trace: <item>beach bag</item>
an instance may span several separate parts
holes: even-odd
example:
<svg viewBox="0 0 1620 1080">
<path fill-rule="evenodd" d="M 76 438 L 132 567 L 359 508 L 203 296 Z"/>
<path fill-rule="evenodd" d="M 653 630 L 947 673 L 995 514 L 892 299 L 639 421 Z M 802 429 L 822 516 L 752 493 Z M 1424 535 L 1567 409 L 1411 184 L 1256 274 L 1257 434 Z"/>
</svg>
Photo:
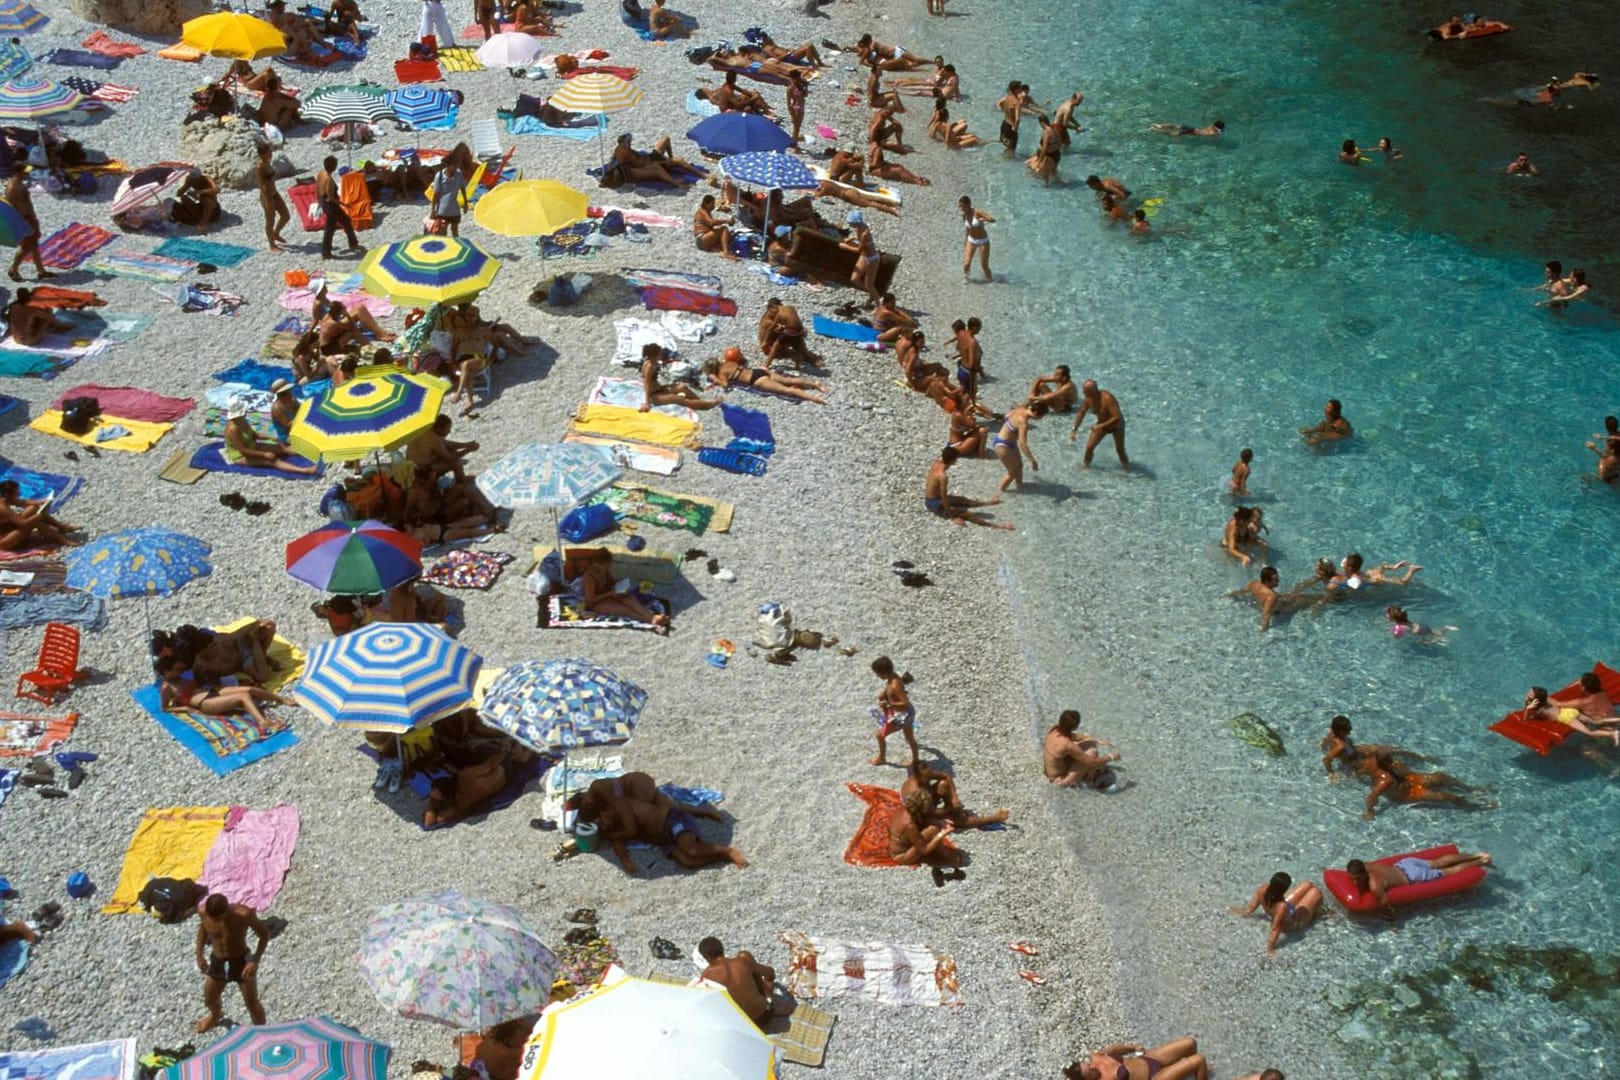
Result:
<svg viewBox="0 0 1620 1080">
<path fill-rule="evenodd" d="M 177 879 L 165 877 L 157 877 L 149 880 L 138 895 L 138 902 L 148 913 L 162 923 L 170 924 L 182 922 L 192 913 L 207 890 L 190 879 Z"/>
<path fill-rule="evenodd" d="M 599 224 L 597 231 L 607 236 L 616 236 L 624 234 L 626 230 L 626 223 L 623 213 L 618 210 L 611 210 L 604 215 Z"/>
<path fill-rule="evenodd" d="M 100 416 L 100 412 L 98 399 L 86 396 L 68 398 L 63 404 L 61 429 L 68 434 L 80 436 L 88 435 L 95 427 Z"/>
<path fill-rule="evenodd" d="M 595 504 L 577 508 L 562 517 L 558 525 L 558 532 L 564 540 L 570 543 L 581 543 L 608 532 L 615 527 L 617 520 L 612 508 L 604 504 Z"/>
<path fill-rule="evenodd" d="M 794 642 L 791 611 L 776 601 L 760 605 L 758 609 L 756 628 L 753 640 L 755 645 L 761 648 L 774 651 L 791 647 Z"/>
<path fill-rule="evenodd" d="M 350 510 L 357 519 L 393 522 L 401 520 L 405 503 L 405 493 L 399 484 L 382 472 L 374 472 L 359 489 L 349 492 L 346 500 Z"/>
</svg>

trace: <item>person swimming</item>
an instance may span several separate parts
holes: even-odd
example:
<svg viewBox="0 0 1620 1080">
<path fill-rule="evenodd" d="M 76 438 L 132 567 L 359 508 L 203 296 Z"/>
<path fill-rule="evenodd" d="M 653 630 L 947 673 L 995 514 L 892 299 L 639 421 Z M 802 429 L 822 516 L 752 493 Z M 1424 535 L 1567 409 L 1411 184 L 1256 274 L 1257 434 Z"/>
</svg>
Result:
<svg viewBox="0 0 1620 1080">
<path fill-rule="evenodd" d="M 1223 134 L 1226 126 L 1223 120 L 1218 119 L 1203 127 L 1199 127 L 1163 122 L 1157 122 L 1149 125 L 1149 129 L 1156 133 L 1175 137 L 1184 136 L 1191 136 L 1217 138 Z"/>
<path fill-rule="evenodd" d="M 1392 635 L 1397 638 L 1407 637 L 1433 644 L 1443 644 L 1446 632 L 1458 630 L 1456 626 L 1428 626 L 1412 621 L 1401 605 L 1388 605 L 1385 613 Z"/>
</svg>

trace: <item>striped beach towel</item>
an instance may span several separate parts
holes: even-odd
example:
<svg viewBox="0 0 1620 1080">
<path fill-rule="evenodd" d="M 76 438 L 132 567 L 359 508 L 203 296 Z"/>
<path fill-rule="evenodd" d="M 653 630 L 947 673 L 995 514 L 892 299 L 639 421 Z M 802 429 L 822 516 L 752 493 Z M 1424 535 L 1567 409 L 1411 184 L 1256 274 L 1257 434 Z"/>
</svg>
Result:
<svg viewBox="0 0 1620 1080">
<path fill-rule="evenodd" d="M 58 81 L 86 96 L 101 101 L 111 103 L 125 103 L 133 99 L 139 92 L 139 88 L 110 83 L 105 83 L 82 76 L 71 76 Z"/>
<path fill-rule="evenodd" d="M 97 253 L 84 267 L 95 272 L 161 282 L 176 282 L 195 270 L 196 263 L 172 259 L 128 248 L 117 248 Z"/>
<path fill-rule="evenodd" d="M 634 287 L 668 287 L 719 295 L 723 284 L 720 277 L 651 268 L 627 268 L 621 272 L 625 280 Z"/>
<path fill-rule="evenodd" d="M 471 72 L 484 70 L 484 66 L 476 57 L 475 50 L 464 45 L 439 49 L 436 60 L 443 72 Z"/>
<path fill-rule="evenodd" d="M 46 265 L 57 269 L 70 270 L 78 268 L 88 257 L 117 239 L 118 234 L 97 226 L 81 223 L 73 223 L 50 235 L 40 246 L 41 259 Z"/>
<path fill-rule="evenodd" d="M 639 291 L 643 306 L 650 310 L 664 310 L 687 311 L 710 315 L 735 316 L 739 310 L 735 300 L 688 288 L 665 286 L 643 286 Z"/>
</svg>

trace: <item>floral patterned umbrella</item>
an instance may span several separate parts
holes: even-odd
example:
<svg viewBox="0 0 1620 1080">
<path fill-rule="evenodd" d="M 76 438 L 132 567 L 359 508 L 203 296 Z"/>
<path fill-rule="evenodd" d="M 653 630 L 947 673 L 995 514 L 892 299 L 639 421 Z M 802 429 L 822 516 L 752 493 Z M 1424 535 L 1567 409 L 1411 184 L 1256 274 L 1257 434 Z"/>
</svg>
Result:
<svg viewBox="0 0 1620 1080">
<path fill-rule="evenodd" d="M 644 689 L 585 659 L 556 659 L 548 661 L 524 661 L 508 667 L 487 690 L 479 714 L 482 719 L 530 748 L 545 754 L 582 747 L 627 742 L 648 696 Z"/>
<path fill-rule="evenodd" d="M 408 1018 L 429 1020 L 459 1029 L 477 1031 L 502 1022 L 537 1013 L 547 1004 L 559 965 L 556 957 L 515 909 L 446 891 L 395 903 L 378 911 L 364 932 L 356 958 L 378 1001 Z"/>
</svg>

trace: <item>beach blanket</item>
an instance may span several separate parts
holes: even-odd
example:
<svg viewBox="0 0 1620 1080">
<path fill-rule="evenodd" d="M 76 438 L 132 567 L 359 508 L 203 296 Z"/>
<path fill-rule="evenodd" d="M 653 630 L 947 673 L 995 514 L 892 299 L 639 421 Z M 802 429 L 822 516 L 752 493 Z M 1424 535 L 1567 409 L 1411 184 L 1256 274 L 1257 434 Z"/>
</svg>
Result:
<svg viewBox="0 0 1620 1080">
<path fill-rule="evenodd" d="M 65 270 L 76 269 L 90 256 L 119 238 L 119 234 L 97 226 L 81 223 L 72 223 L 51 234 L 40 244 L 40 257 L 48 267 Z"/>
<path fill-rule="evenodd" d="M 137 1069 L 136 1039 L 129 1038 L 62 1047 L 24 1050 L 0 1051 L 0 1077 L 34 1080 L 135 1080 Z"/>
<path fill-rule="evenodd" d="M 60 360 L 85 358 L 97 355 L 109 348 L 111 341 L 101 338 L 85 338 L 68 331 L 51 330 L 37 344 L 23 345 L 10 335 L 0 340 L 0 350 L 48 354 Z"/>
<path fill-rule="evenodd" d="M 239 806 L 230 808 L 223 826 L 209 851 L 198 881 L 212 892 L 222 893 L 230 901 L 261 913 L 272 904 L 281 889 L 297 844 L 300 821 L 298 807 L 282 804 L 267 810 L 251 810 Z"/>
<path fill-rule="evenodd" d="M 570 430 L 649 444 L 676 447 L 694 444 L 701 429 L 700 424 L 652 412 L 642 413 L 637 410 L 619 406 L 586 404 L 579 407 Z"/>
<path fill-rule="evenodd" d="M 875 344 L 878 339 L 878 331 L 873 328 L 856 323 L 834 319 L 818 314 L 813 314 L 811 331 L 817 335 L 858 344 Z"/>
<path fill-rule="evenodd" d="M 702 117 L 717 115 L 720 111 L 719 107 L 705 98 L 699 98 L 697 88 L 688 92 L 686 100 L 686 112 L 691 115 Z"/>
<path fill-rule="evenodd" d="M 346 311 L 352 311 L 358 306 L 362 306 L 378 319 L 386 318 L 394 313 L 394 305 L 384 298 L 371 295 L 357 289 L 350 291 L 340 291 L 334 283 L 329 289 L 328 300 L 342 303 Z M 312 310 L 314 297 L 319 288 L 318 282 L 314 287 L 306 286 L 289 288 L 278 297 L 277 304 L 287 310 L 309 314 Z"/>
<path fill-rule="evenodd" d="M 723 286 L 722 279 L 716 276 L 651 268 L 626 268 L 620 272 L 626 282 L 636 288 L 651 287 L 663 287 L 680 288 L 719 296 Z"/>
<path fill-rule="evenodd" d="M 174 427 L 172 423 L 154 423 L 137 420 L 103 416 L 99 424 L 85 435 L 75 435 L 62 429 L 63 414 L 56 410 L 48 410 L 30 422 L 30 427 L 44 433 L 57 436 L 82 445 L 134 453 L 146 453 Z"/>
<path fill-rule="evenodd" d="M 108 903 L 101 909 L 104 914 L 143 913 L 138 896 L 151 877 L 164 877 L 196 880 L 201 876 L 208 855 L 225 824 L 229 806 L 179 807 L 146 810 L 129 843 L 118 882 Z"/>
<path fill-rule="evenodd" d="M 102 82 L 81 76 L 72 76 L 59 80 L 62 84 L 67 85 L 84 95 L 98 101 L 115 104 L 127 103 L 139 95 L 139 87 Z M 109 159 L 105 162 L 89 163 L 79 166 L 67 167 L 65 171 L 76 173 L 80 171 L 121 175 L 127 175 L 134 171 L 121 159 Z"/>
<path fill-rule="evenodd" d="M 92 630 L 99 630 L 104 622 L 104 603 L 87 593 L 71 592 L 31 593 L 0 598 L 0 629 L 16 629 L 55 622 L 82 626 Z"/>
<path fill-rule="evenodd" d="M 69 592 L 65 584 L 67 568 L 64 562 L 57 558 L 45 557 L 9 561 L 4 567 L 0 579 L 7 575 L 25 575 L 30 579 L 21 585 L 8 580 L 0 580 L 0 596 L 12 597 L 30 593 L 40 594 Z"/>
<path fill-rule="evenodd" d="M 247 246 L 215 242 L 193 237 L 169 237 L 155 249 L 154 255 L 175 260 L 198 264 L 211 264 L 217 267 L 226 268 L 235 267 L 256 253 L 255 249 Z"/>
<path fill-rule="evenodd" d="M 286 331 L 276 330 L 271 333 L 260 351 L 260 355 L 268 359 L 283 360 L 292 360 L 303 331 Z"/>
<path fill-rule="evenodd" d="M 661 476 L 673 475 L 681 465 L 680 450 L 629 443 L 609 438 L 571 432 L 564 435 L 562 441 L 566 443 L 576 443 L 593 447 L 622 469 L 628 469 Z"/>
<path fill-rule="evenodd" d="M 231 367 L 215 373 L 211 377 L 218 382 L 225 383 L 244 384 L 252 389 L 267 392 L 277 380 L 286 380 L 293 383 L 296 379 L 294 369 L 288 366 L 266 364 L 256 359 L 248 358 Z"/>
<path fill-rule="evenodd" d="M 650 310 L 669 310 L 695 312 L 709 315 L 736 316 L 738 309 L 736 300 L 685 288 L 661 286 L 645 286 L 638 291 L 644 307 Z"/>
<path fill-rule="evenodd" d="M 598 132 L 606 128 L 609 119 L 605 116 L 599 116 L 599 123 L 583 126 L 556 127 L 543 123 L 538 117 L 530 115 L 510 115 L 505 121 L 507 133 L 515 135 L 547 136 L 583 142 L 590 141 L 598 137 Z"/>
<path fill-rule="evenodd" d="M 898 791 L 882 787 L 848 783 L 850 792 L 867 804 L 863 818 L 844 854 L 844 860 L 853 865 L 868 867 L 897 867 L 890 853 L 889 824 L 895 812 L 902 808 L 901 797 Z M 945 839 L 942 850 L 953 851 L 957 850 L 950 839 Z"/>
<path fill-rule="evenodd" d="M 718 789 L 703 786 L 687 787 L 670 783 L 658 785 L 657 790 L 677 803 L 693 807 L 717 806 L 724 802 L 725 794 Z"/>
<path fill-rule="evenodd" d="M 192 468 L 189 464 L 189 456 L 185 449 L 177 449 L 172 453 L 158 473 L 159 478 L 174 483 L 186 485 L 194 484 L 206 475 L 206 471 Z"/>
<path fill-rule="evenodd" d="M 587 220 L 567 226 L 553 233 L 539 237 L 537 241 L 543 257 L 548 258 L 576 255 L 591 255 L 595 253 L 595 249 L 584 243 L 584 239 L 595 232 L 597 225 Z"/>
<path fill-rule="evenodd" d="M 513 555 L 500 552 L 476 552 L 463 549 L 452 550 L 426 570 L 421 580 L 429 584 L 447 588 L 487 590 L 493 586 L 505 565 L 515 560 Z"/>
<path fill-rule="evenodd" d="M 620 486 L 616 484 L 600 490 L 588 500 L 588 504 L 608 505 L 620 520 L 633 520 L 665 528 L 688 531 L 699 537 L 708 531 L 717 507 L 713 502 L 635 485 Z"/>
<path fill-rule="evenodd" d="M 122 64 L 123 56 L 108 56 L 97 52 L 67 48 L 55 48 L 39 59 L 45 62 L 63 66 L 111 70 Z"/>
<path fill-rule="evenodd" d="M 437 62 L 443 71 L 451 73 L 473 72 L 484 70 L 484 65 L 477 59 L 475 50 L 465 45 L 438 49 Z"/>
<path fill-rule="evenodd" d="M 75 712 L 59 718 L 0 713 L 0 758 L 34 757 L 53 751 L 71 737 L 80 715 Z"/>
<path fill-rule="evenodd" d="M 188 398 L 173 398 L 135 387 L 118 387 L 93 384 L 81 384 L 61 393 L 50 407 L 59 411 L 67 399 L 78 396 L 96 397 L 103 413 L 109 417 L 124 418 L 155 423 L 177 422 L 195 407 L 195 402 Z"/>
<path fill-rule="evenodd" d="M 639 409 L 645 400 L 645 390 L 640 380 L 634 379 L 599 376 L 588 400 L 592 404 L 607 404 Z M 695 411 L 685 406 L 670 404 L 653 406 L 651 411 L 689 421 L 697 421 L 697 415 Z"/>
<path fill-rule="evenodd" d="M 645 631 L 655 631 L 655 624 L 623 616 L 607 615 L 587 610 L 582 599 L 562 594 L 554 594 L 547 598 L 547 629 L 567 630 L 631 629 Z M 638 593 L 637 598 L 648 608 L 658 614 L 669 615 L 669 605 L 659 597 Z"/>
<path fill-rule="evenodd" d="M 94 272 L 161 282 L 176 282 L 194 271 L 196 262 L 177 260 L 128 248 L 115 248 L 98 252 L 84 264 L 84 268 Z"/>
<path fill-rule="evenodd" d="M 73 362 L 73 358 L 60 358 L 49 354 L 18 350 L 0 349 L 0 376 L 11 377 L 36 377 L 44 379 L 54 378 L 60 368 L 68 366 Z"/>
<path fill-rule="evenodd" d="M 155 321 L 156 316 L 151 314 L 78 309 L 56 311 L 56 318 L 68 323 L 73 329 L 68 332 L 82 338 L 103 339 L 109 346 L 125 343 L 135 338 Z"/>
<path fill-rule="evenodd" d="M 4 464 L 4 468 L 0 470 L 0 481 L 11 480 L 17 482 L 21 496 L 27 499 L 41 499 L 54 496 L 53 509 L 58 509 L 80 491 L 85 481 L 83 477 L 45 473 L 0 460 L 0 464 Z"/>
<path fill-rule="evenodd" d="M 885 1005 L 934 1007 L 963 1005 L 954 957 L 925 945 L 846 941 L 814 937 L 802 931 L 784 931 L 778 937 L 789 949 L 790 959 L 786 981 L 789 991 L 799 999 L 858 998 Z"/>
<path fill-rule="evenodd" d="M 657 345 L 672 354 L 680 353 L 680 342 L 671 331 L 660 323 L 645 319 L 631 317 L 615 320 L 616 346 L 610 363 L 617 366 L 639 368 L 642 361 L 643 350 L 648 344 Z"/>
<path fill-rule="evenodd" d="M 732 448 L 758 454 L 769 454 L 774 448 L 774 437 L 768 414 L 758 410 L 722 403 L 721 410 L 725 422 L 736 437 Z M 746 441 L 746 446 L 735 445 L 737 441 Z"/>
<path fill-rule="evenodd" d="M 3 806 L 6 798 L 14 788 L 20 771 L 13 769 L 0 768 L 0 806 Z M 5 965 L 3 958 L 0 958 L 0 985 L 2 987 L 7 977 L 4 969 Z"/>
<path fill-rule="evenodd" d="M 155 683 L 132 691 L 132 699 L 169 734 L 217 776 L 221 776 L 297 744 L 299 740 L 287 721 L 270 715 L 271 729 L 262 734 L 253 727 L 250 719 L 244 713 L 217 717 L 194 712 L 171 713 L 161 709 L 159 689 Z"/>
<path fill-rule="evenodd" d="M 662 311 L 657 322 L 678 341 L 690 343 L 699 343 L 719 333 L 719 325 L 713 317 L 684 311 Z"/>
<path fill-rule="evenodd" d="M 432 60 L 414 60 L 404 59 L 395 61 L 394 70 L 397 81 L 402 84 L 424 83 L 438 81 L 444 76 L 438 63 Z"/>
<path fill-rule="evenodd" d="M 77 309 L 106 306 L 106 301 L 102 299 L 93 291 L 80 290 L 48 285 L 34 285 L 29 302 L 31 306 L 54 309 Z"/>
<path fill-rule="evenodd" d="M 192 468 L 214 472 L 265 477 L 283 480 L 296 480 L 309 481 L 322 479 L 322 473 L 310 474 L 292 473 L 269 467 L 254 466 L 229 462 L 223 456 L 223 442 L 211 442 L 199 448 L 192 456 L 189 463 Z M 292 454 L 288 460 L 296 464 L 310 464 L 307 459 Z"/>
<path fill-rule="evenodd" d="M 506 786 L 485 802 L 480 810 L 471 816 L 475 818 L 509 807 L 525 793 L 531 783 L 541 780 L 551 765 L 550 759 L 537 756 L 526 762 L 514 764 Z M 406 784 L 419 799 L 427 800 L 433 781 L 449 777 L 449 768 L 436 768 L 429 770 L 418 770 L 405 779 Z M 378 751 L 368 745 L 361 745 L 356 749 L 373 760 L 381 760 Z M 465 819 L 450 822 L 432 827 L 436 829 L 452 827 Z M 431 830 L 417 819 L 420 828 L 427 832 Z"/>
<path fill-rule="evenodd" d="M 104 31 L 96 30 L 80 43 L 82 47 L 96 53 L 111 57 L 129 58 L 143 54 L 146 50 L 133 42 L 121 41 L 113 38 Z"/>
</svg>

